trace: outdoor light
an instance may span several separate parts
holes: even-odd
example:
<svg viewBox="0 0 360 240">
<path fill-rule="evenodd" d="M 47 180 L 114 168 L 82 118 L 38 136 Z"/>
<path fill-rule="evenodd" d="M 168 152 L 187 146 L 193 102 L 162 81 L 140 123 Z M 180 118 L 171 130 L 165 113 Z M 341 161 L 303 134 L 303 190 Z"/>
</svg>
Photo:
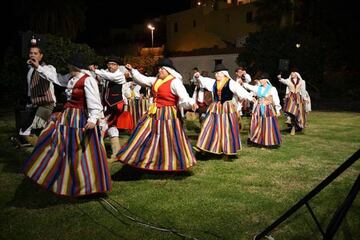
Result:
<svg viewBox="0 0 360 240">
<path fill-rule="evenodd" d="M 149 23 L 147 27 L 149 27 L 147 28 L 151 30 L 151 39 L 152 45 L 151 45 L 153 49 L 154 41 L 154 34 L 153 33 L 155 29 L 155 27 L 150 24 Z"/>
<path fill-rule="evenodd" d="M 295 47 L 296 45 L 296 48 L 300 48 L 301 46 L 301 44 L 300 43 L 296 43 Z"/>
</svg>

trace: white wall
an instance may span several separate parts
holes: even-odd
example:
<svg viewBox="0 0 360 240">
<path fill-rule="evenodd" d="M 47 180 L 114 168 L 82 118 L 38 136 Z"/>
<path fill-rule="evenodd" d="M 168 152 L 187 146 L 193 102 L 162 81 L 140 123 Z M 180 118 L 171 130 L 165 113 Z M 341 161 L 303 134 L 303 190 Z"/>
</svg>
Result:
<svg viewBox="0 0 360 240">
<path fill-rule="evenodd" d="M 215 65 L 215 59 L 222 59 L 222 63 L 228 70 L 230 75 L 234 78 L 235 74 L 234 75 L 235 70 L 238 66 L 236 63 L 236 59 L 239 55 L 235 53 L 236 54 L 231 54 L 209 55 L 196 56 L 176 57 L 170 57 L 175 67 L 182 75 L 184 84 L 189 84 L 189 81 L 192 76 L 192 68 L 197 67 L 201 73 L 201 71 L 207 71 L 210 77 L 214 78 L 214 74 L 213 72 Z"/>
</svg>

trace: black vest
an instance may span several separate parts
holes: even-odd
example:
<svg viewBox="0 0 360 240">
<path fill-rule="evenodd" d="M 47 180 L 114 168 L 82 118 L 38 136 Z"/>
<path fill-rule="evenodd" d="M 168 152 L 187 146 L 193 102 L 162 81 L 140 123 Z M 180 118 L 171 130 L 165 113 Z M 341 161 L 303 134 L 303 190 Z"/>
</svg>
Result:
<svg viewBox="0 0 360 240">
<path fill-rule="evenodd" d="M 104 97 L 105 105 L 109 106 L 113 106 L 122 101 L 123 100 L 122 95 L 122 84 L 117 84 L 110 81 L 108 81 L 106 88 L 105 86 L 105 90 Z"/>
<path fill-rule="evenodd" d="M 218 96 L 217 85 L 217 81 L 215 81 L 213 88 L 214 97 L 214 101 L 216 102 L 219 101 L 223 104 L 226 101 L 232 100 L 233 96 L 233 92 L 230 89 L 229 85 L 230 81 L 233 81 L 230 78 L 229 80 L 223 87 L 221 91 L 221 95 L 220 97 Z"/>
</svg>

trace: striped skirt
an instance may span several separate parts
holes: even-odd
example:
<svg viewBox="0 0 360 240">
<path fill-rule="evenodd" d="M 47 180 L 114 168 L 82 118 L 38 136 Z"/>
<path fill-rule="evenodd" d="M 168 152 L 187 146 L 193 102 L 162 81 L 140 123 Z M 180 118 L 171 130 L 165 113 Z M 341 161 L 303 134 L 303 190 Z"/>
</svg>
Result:
<svg viewBox="0 0 360 240">
<path fill-rule="evenodd" d="M 261 117 L 260 106 L 261 105 L 257 104 L 254 107 L 252 116 L 249 136 L 249 140 L 254 143 L 264 146 L 275 146 L 281 144 L 281 134 L 278 120 L 276 116 L 276 112 L 271 104 L 266 105 L 264 115 Z"/>
<path fill-rule="evenodd" d="M 41 186 L 59 195 L 72 196 L 79 196 L 97 193 L 103 193 L 111 190 L 111 180 L 108 168 L 104 144 L 98 127 L 86 130 L 84 129 L 87 119 L 83 111 L 79 109 L 68 108 L 61 113 L 54 113 L 51 117 L 46 127 L 42 132 L 34 149 L 31 155 L 27 160 L 23 168 L 25 175 Z"/>
<path fill-rule="evenodd" d="M 305 125 L 305 105 L 303 100 L 300 94 L 298 93 L 294 93 L 290 92 L 286 98 L 285 98 L 283 111 L 288 114 L 294 119 L 297 126 L 299 128 L 303 129 Z"/>
<path fill-rule="evenodd" d="M 207 111 L 200 134 L 197 141 L 195 149 L 217 154 L 236 155 L 241 149 L 241 143 L 239 127 L 239 120 L 238 115 L 236 111 L 236 107 L 232 101 L 227 101 L 222 104 L 219 102 L 215 102 L 210 105 Z"/>
<path fill-rule="evenodd" d="M 191 145 L 186 135 L 184 130 L 176 108 L 172 106 L 166 106 L 157 109 L 155 114 L 145 114 L 139 121 L 128 141 L 120 150 L 117 155 L 118 160 L 125 164 L 141 169 L 159 171 L 184 171 L 196 164 L 196 160 L 192 151 Z"/>
<path fill-rule="evenodd" d="M 148 99 L 142 97 L 138 99 L 128 99 L 129 112 L 131 113 L 133 119 L 133 123 L 135 127 L 142 116 L 143 116 L 145 112 L 147 112 L 149 106 L 149 102 Z"/>
</svg>

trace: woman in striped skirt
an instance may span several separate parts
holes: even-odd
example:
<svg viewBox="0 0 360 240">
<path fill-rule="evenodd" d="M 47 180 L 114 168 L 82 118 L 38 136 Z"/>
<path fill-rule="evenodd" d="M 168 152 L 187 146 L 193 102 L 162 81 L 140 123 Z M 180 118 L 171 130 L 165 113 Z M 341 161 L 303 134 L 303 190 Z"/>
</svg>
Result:
<svg viewBox="0 0 360 240">
<path fill-rule="evenodd" d="M 192 98 L 190 98 L 181 80 L 182 78 L 168 59 L 164 59 L 157 64 L 159 73 L 156 77 L 148 77 L 143 75 L 129 64 L 125 65 L 131 72 L 133 79 L 141 85 L 151 87 L 154 98 L 154 103 L 150 106 L 148 111 L 139 121 L 128 141 L 120 150 L 117 156 L 118 160 L 125 164 L 138 168 L 146 170 L 174 172 L 181 171 L 186 171 L 190 168 L 195 165 L 196 161 L 188 138 L 185 133 L 178 110 L 178 106 L 195 110 L 197 106 Z"/>
<path fill-rule="evenodd" d="M 63 77 L 58 76 L 54 81 L 54 83 L 67 87 L 66 92 L 68 99 L 63 111 L 52 115 L 46 127 L 42 132 L 36 145 L 31 155 L 27 160 L 23 168 L 25 175 L 44 188 L 60 195 L 75 197 L 99 193 L 104 193 L 111 190 L 111 180 L 108 168 L 105 149 L 101 135 L 100 127 L 98 123 L 103 116 L 103 107 L 100 100 L 99 92 L 97 83 L 95 79 L 91 77 L 90 72 L 82 69 L 86 67 L 83 55 L 74 55 L 68 60 L 69 66 L 70 74 Z"/>
<path fill-rule="evenodd" d="M 283 79 L 280 74 L 278 77 L 279 81 L 287 86 L 283 110 L 290 117 L 290 121 L 286 123 L 291 124 L 291 135 L 295 135 L 296 130 L 301 131 L 305 126 L 306 119 L 305 110 L 305 102 L 308 101 L 306 93 L 306 85 L 305 81 L 301 78 L 300 74 L 293 69 L 288 79 Z"/>
<path fill-rule="evenodd" d="M 132 82 L 128 82 L 124 90 L 125 90 L 125 95 L 127 99 L 128 105 L 128 110 L 132 116 L 133 126 L 136 126 L 138 122 L 144 113 L 144 109 L 146 104 L 143 100 L 143 98 L 140 93 L 141 86 L 131 81 Z"/>
<path fill-rule="evenodd" d="M 268 147 L 279 146 L 281 143 L 281 134 L 277 116 L 280 116 L 280 112 L 281 108 L 279 97 L 276 88 L 272 86 L 269 80 L 268 81 L 269 76 L 267 73 L 263 73 L 260 77 L 259 81 L 260 85 L 256 86 L 244 83 L 245 88 L 251 91 L 255 94 L 257 99 L 254 103 L 251 120 L 249 139 L 251 142 L 261 146 Z"/>
<path fill-rule="evenodd" d="M 239 127 L 239 120 L 236 106 L 234 98 L 234 95 L 241 99 L 245 98 L 252 102 L 252 94 L 248 92 L 238 83 L 231 79 L 227 70 L 221 63 L 215 66 L 215 79 L 204 77 L 197 73 L 194 76 L 199 80 L 201 89 L 206 89 L 213 92 L 214 98 L 214 102 L 210 104 L 206 113 L 198 140 L 194 149 L 198 151 L 209 152 L 215 154 L 223 154 L 227 157 L 230 155 L 236 155 L 241 148 L 241 143 Z"/>
</svg>

